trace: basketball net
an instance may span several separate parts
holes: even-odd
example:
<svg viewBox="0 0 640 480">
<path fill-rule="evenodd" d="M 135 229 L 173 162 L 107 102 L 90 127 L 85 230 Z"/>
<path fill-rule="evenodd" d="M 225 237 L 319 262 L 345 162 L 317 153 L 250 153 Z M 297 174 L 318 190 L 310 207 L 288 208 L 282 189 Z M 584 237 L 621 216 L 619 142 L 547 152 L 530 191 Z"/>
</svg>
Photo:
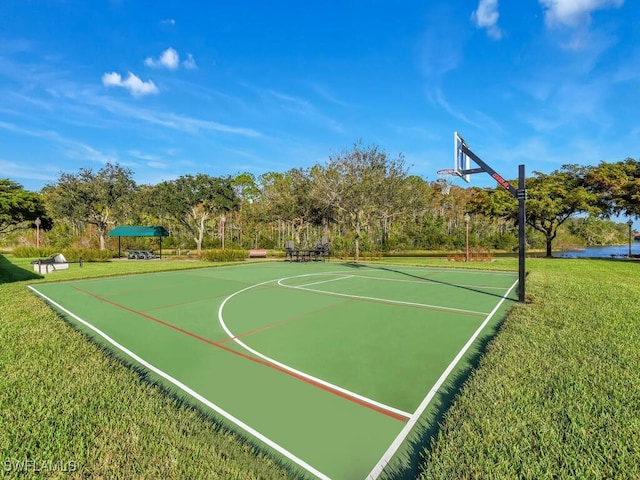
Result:
<svg viewBox="0 0 640 480">
<path fill-rule="evenodd" d="M 455 174 L 455 171 L 452 169 L 443 169 L 437 171 L 438 178 L 437 183 L 440 187 L 441 191 L 443 195 L 449 195 L 451 189 L 452 183 L 452 178 Z"/>
</svg>

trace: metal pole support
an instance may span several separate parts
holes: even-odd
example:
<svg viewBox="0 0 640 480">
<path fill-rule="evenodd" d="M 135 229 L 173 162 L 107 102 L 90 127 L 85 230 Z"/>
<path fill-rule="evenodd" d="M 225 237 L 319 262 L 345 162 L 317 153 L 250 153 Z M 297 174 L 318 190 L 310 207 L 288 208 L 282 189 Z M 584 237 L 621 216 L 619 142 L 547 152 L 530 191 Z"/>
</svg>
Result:
<svg viewBox="0 0 640 480">
<path fill-rule="evenodd" d="M 525 165 L 519 165 L 519 187 L 517 192 L 518 204 L 519 244 L 519 301 L 524 304 L 525 300 L 525 293 L 526 269 L 525 265 L 526 253 L 526 228 L 526 213 L 525 208 L 526 198 L 525 175 Z"/>
</svg>

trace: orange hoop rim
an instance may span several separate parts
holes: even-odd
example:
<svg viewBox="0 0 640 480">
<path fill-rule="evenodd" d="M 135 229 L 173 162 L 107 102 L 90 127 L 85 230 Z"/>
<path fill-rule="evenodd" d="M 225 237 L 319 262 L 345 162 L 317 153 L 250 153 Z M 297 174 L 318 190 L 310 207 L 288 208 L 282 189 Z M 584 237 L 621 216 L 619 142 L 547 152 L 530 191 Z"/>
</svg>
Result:
<svg viewBox="0 0 640 480">
<path fill-rule="evenodd" d="M 449 169 L 442 169 L 437 171 L 437 175 L 441 177 L 446 176 L 459 176 L 459 174 L 456 170 L 448 168 Z"/>
</svg>

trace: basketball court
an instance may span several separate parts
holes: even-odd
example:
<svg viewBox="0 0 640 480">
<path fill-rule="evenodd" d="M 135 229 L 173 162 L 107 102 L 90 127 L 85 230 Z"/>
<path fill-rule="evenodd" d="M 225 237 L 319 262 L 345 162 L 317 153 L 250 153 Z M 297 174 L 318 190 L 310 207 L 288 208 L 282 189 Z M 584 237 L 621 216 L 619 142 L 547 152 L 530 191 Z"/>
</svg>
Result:
<svg viewBox="0 0 640 480">
<path fill-rule="evenodd" d="M 469 369 L 481 343 L 491 336 L 509 306 L 517 300 L 518 272 L 509 272 L 326 262 L 318 263 L 269 262 L 234 266 L 42 284 L 29 287 L 58 311 L 66 320 L 127 363 L 140 368 L 153 379 L 291 465 L 293 469 L 318 478 L 379 478 L 385 469 L 400 470 L 420 429 L 428 428 L 442 406 L 442 398 L 455 382 L 457 375 Z"/>
</svg>

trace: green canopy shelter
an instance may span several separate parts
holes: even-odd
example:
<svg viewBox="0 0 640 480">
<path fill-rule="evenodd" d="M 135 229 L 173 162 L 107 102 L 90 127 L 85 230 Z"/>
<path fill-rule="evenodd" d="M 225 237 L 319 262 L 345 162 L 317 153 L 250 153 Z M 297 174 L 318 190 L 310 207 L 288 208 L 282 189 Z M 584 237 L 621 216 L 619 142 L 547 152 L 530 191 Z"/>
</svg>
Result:
<svg viewBox="0 0 640 480">
<path fill-rule="evenodd" d="M 159 257 L 162 258 L 162 237 L 169 236 L 169 232 L 162 226 L 119 226 L 108 233 L 109 237 L 118 237 L 118 257 L 121 257 L 121 237 L 159 237 Z"/>
</svg>

